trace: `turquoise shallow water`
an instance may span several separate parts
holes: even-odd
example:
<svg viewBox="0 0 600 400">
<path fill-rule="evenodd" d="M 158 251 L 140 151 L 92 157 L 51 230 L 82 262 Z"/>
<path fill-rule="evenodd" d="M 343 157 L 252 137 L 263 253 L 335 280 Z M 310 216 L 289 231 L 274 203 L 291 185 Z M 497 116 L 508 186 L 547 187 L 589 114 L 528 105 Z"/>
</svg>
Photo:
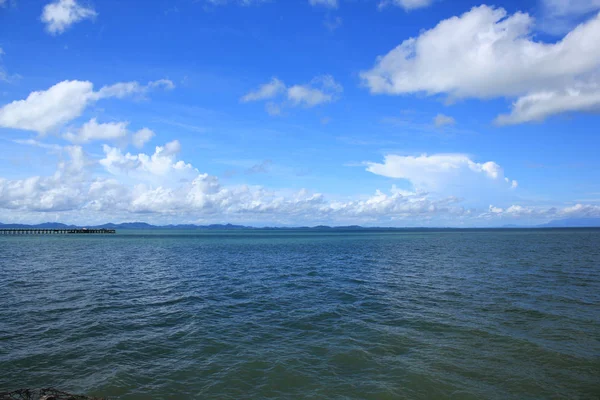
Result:
<svg viewBox="0 0 600 400">
<path fill-rule="evenodd" d="M 246 231 L 224 232 L 132 232 L 110 236 L 54 236 L 0 237 L 0 391 L 26 387 L 55 387 L 75 392 L 129 399 L 221 398 L 405 399 L 598 399 L 600 395 L 600 230 L 477 230 L 430 232 L 340 232 Z"/>
</svg>

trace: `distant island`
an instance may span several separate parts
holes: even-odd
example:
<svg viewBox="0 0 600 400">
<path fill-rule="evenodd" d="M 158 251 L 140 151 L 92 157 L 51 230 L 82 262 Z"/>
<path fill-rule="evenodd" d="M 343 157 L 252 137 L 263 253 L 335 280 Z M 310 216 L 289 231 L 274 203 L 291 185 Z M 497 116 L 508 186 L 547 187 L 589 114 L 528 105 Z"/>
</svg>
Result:
<svg viewBox="0 0 600 400">
<path fill-rule="evenodd" d="M 207 225 L 185 224 L 154 225 L 143 222 L 112 223 L 108 223 L 100 225 L 70 225 L 53 222 L 49 222 L 38 224 L 6 224 L 0 223 L 0 229 L 24 229 L 28 228 L 43 229 L 74 229 L 78 228 L 99 229 L 132 230 L 227 230 L 336 230 L 420 230 L 443 229 L 515 229 L 548 228 L 587 228 L 600 227 L 600 218 L 574 218 L 568 219 L 554 220 L 544 224 L 532 226 L 505 225 L 506 226 L 479 228 L 441 227 L 365 227 L 356 225 L 344 226 L 329 226 L 325 225 L 311 226 L 285 227 L 257 227 L 241 225 L 227 224 L 211 224 Z"/>
</svg>

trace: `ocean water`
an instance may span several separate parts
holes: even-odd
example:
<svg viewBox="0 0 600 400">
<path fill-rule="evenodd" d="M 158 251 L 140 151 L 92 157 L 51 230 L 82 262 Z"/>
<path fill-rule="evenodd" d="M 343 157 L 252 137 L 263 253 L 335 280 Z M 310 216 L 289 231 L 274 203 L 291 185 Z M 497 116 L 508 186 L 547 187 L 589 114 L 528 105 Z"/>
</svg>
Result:
<svg viewBox="0 0 600 400">
<path fill-rule="evenodd" d="M 40 236 L 0 237 L 0 392 L 27 387 L 52 387 L 83 394 L 126 399 L 243 399 L 282 398 L 335 399 L 600 399 L 600 229 L 576 230 L 491 230 L 364 232 L 240 231 L 174 232 L 164 231 L 119 233 L 113 236 Z"/>
</svg>

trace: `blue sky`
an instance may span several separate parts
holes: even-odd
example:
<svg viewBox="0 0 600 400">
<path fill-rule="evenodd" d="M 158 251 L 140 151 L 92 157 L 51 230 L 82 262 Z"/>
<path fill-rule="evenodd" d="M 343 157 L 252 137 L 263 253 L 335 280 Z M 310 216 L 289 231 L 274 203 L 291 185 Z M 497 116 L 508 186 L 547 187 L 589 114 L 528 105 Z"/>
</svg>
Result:
<svg viewBox="0 0 600 400">
<path fill-rule="evenodd" d="M 0 222 L 58 221 L 78 224 L 131 221 L 162 223 L 230 222 L 257 225 L 354 224 L 396 226 L 491 226 L 542 223 L 552 219 L 600 216 L 600 166 L 598 130 L 600 103 L 600 0 L 549 0 L 481 2 L 438 0 L 213 0 L 140 2 L 61 0 L 46 2 L 0 0 Z"/>
</svg>

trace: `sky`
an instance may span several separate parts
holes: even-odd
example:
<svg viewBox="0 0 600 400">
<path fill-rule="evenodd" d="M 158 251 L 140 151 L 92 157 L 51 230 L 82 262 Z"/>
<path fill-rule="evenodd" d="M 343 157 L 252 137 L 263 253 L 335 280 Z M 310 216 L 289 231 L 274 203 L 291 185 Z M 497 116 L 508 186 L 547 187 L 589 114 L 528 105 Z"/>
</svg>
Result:
<svg viewBox="0 0 600 400">
<path fill-rule="evenodd" d="M 60 0 L 52 1 L 0 0 L 0 223 L 62 222 L 82 225 L 134 221 L 162 224 L 195 223 L 231 223 L 261 226 L 350 225 L 404 227 L 427 226 L 476 227 L 541 224 L 554 219 L 600 217 L 600 0 L 498 0 L 493 3 L 452 0 Z"/>
</svg>

